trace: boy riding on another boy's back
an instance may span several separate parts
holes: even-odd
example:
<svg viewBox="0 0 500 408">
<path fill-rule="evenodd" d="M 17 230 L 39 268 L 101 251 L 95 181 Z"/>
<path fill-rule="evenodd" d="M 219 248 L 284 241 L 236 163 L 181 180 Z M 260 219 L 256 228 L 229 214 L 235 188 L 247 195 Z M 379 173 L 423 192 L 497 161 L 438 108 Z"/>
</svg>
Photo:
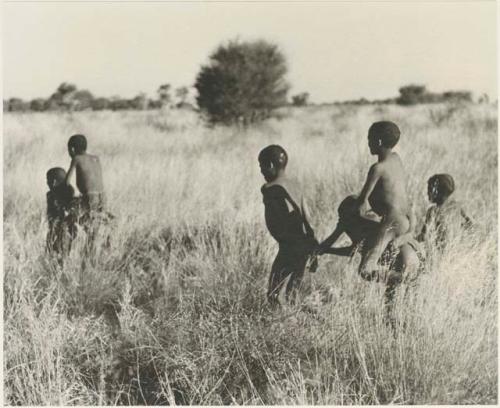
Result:
<svg viewBox="0 0 500 408">
<path fill-rule="evenodd" d="M 290 276 L 285 293 L 286 299 L 294 300 L 301 283 L 308 259 L 317 246 L 318 242 L 314 237 L 314 232 L 309 222 L 305 203 L 297 183 L 285 174 L 285 170 L 288 160 L 287 152 L 280 145 L 269 145 L 261 151 L 258 158 L 261 172 L 267 183 L 261 188 L 265 210 L 265 218 L 267 227 L 270 233 L 279 245 L 279 250 L 272 266 L 267 295 L 268 301 L 274 305 L 279 303 L 279 294 L 287 277 Z M 317 266 L 313 265 L 311 271 Z"/>
<path fill-rule="evenodd" d="M 387 121 L 372 123 L 368 133 L 368 142 L 371 155 L 378 155 L 378 162 L 371 166 L 367 179 L 358 199 L 360 215 L 366 218 L 369 207 L 382 218 L 378 233 L 371 247 L 367 249 L 365 256 L 361 260 L 359 271 L 362 277 L 368 280 L 380 280 L 378 261 L 388 245 L 392 240 L 395 247 L 399 247 L 398 238 L 412 231 L 413 221 L 410 214 L 406 191 L 406 177 L 401 159 L 392 149 L 399 142 L 400 131 L 395 123 Z M 401 253 L 406 251 L 406 245 L 400 248 Z"/>
</svg>

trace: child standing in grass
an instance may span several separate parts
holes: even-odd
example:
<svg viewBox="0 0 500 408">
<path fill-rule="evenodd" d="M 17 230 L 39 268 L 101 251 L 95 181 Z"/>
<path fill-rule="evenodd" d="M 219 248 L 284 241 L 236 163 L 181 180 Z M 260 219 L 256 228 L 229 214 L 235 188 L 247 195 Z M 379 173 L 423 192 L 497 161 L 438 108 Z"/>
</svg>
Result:
<svg viewBox="0 0 500 408">
<path fill-rule="evenodd" d="M 56 254 L 60 261 L 70 248 L 72 238 L 77 230 L 69 214 L 72 209 L 73 203 L 74 191 L 73 187 L 65 183 L 66 173 L 64 169 L 56 167 L 49 169 L 46 175 L 49 190 L 46 195 L 47 203 L 48 235 L 47 233 L 46 245 L 48 252 Z"/>
<path fill-rule="evenodd" d="M 270 233 L 279 245 L 279 251 L 272 265 L 267 294 L 268 301 L 273 305 L 279 304 L 279 294 L 287 277 L 289 277 L 285 293 L 286 299 L 293 301 L 301 284 L 308 259 L 317 247 L 318 243 L 314 236 L 314 231 L 309 223 L 305 201 L 296 182 L 288 177 L 285 171 L 288 160 L 288 156 L 285 150 L 279 145 L 269 145 L 261 151 L 258 158 L 262 175 L 267 182 L 261 188 L 265 210 L 266 225 Z M 313 265 L 311 269 L 315 269 L 316 265 Z"/>
<path fill-rule="evenodd" d="M 68 151 L 72 160 L 66 178 L 66 184 L 68 184 L 73 174 L 76 173 L 76 185 L 81 195 L 80 200 L 80 207 L 79 222 L 87 233 L 88 243 L 88 249 L 93 250 L 93 245 L 98 232 L 99 224 L 106 219 L 107 215 L 104 211 L 105 200 L 103 186 L 102 170 L 99 158 L 86 152 L 87 148 L 87 141 L 85 135 L 77 134 L 70 137 L 68 144 Z"/>
<path fill-rule="evenodd" d="M 455 189 L 454 179 L 448 174 L 436 174 L 428 179 L 428 197 L 430 202 L 434 204 L 428 209 L 423 227 L 417 239 L 420 241 L 427 241 L 431 235 L 434 238 L 433 243 L 438 249 L 442 250 L 446 245 L 454 228 L 469 228 L 473 225 L 471 219 L 467 216 L 460 203 L 452 199 L 451 196 Z"/>
</svg>

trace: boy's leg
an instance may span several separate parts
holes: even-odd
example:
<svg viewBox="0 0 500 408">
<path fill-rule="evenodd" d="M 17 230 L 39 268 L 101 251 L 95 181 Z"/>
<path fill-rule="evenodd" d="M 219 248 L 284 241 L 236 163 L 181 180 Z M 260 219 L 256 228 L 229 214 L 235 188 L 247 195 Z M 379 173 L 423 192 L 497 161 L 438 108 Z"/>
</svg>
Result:
<svg viewBox="0 0 500 408">
<path fill-rule="evenodd" d="M 267 295 L 267 298 L 270 304 L 274 305 L 279 304 L 279 300 L 278 300 L 280 292 L 284 284 L 284 282 L 288 274 L 286 266 L 286 260 L 284 256 L 283 251 L 280 249 L 273 263 L 269 280 Z"/>
<path fill-rule="evenodd" d="M 309 257 L 308 253 L 297 256 L 293 263 L 291 267 L 291 275 L 289 280 L 287 284 L 285 295 L 287 301 L 294 303 L 301 287 L 306 265 Z"/>
<path fill-rule="evenodd" d="M 372 247 L 367 247 L 359 267 L 359 272 L 362 278 L 366 280 L 384 280 L 385 276 L 379 276 L 382 268 L 379 265 L 379 260 L 391 241 L 408 230 L 409 224 L 407 217 L 389 217 L 380 224 L 380 228 Z"/>
</svg>

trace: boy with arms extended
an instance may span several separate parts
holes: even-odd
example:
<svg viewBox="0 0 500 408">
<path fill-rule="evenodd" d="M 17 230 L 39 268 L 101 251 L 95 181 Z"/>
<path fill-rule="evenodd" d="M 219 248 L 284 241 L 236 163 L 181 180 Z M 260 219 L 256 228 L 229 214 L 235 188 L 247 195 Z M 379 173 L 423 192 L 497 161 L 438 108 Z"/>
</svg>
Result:
<svg viewBox="0 0 500 408">
<path fill-rule="evenodd" d="M 426 241 L 429 235 L 433 235 L 434 239 L 432 243 L 440 250 L 444 249 L 454 229 L 471 228 L 472 222 L 458 202 L 450 198 L 455 189 L 455 184 L 451 175 L 447 174 L 436 174 L 429 178 L 428 183 L 428 197 L 430 202 L 434 204 L 428 209 L 423 227 L 417 239 L 420 241 Z"/>
<path fill-rule="evenodd" d="M 368 133 L 368 143 L 371 155 L 378 155 L 378 162 L 371 166 L 367 179 L 358 199 L 359 212 L 361 216 L 366 217 L 370 206 L 373 211 L 382 218 L 374 241 L 367 249 L 365 254 L 362 258 L 359 270 L 361 276 L 366 280 L 380 279 L 378 262 L 382 254 L 392 240 L 394 247 L 400 247 L 399 239 L 406 233 L 411 233 L 414 222 L 410 214 L 405 185 L 406 176 L 400 157 L 392 149 L 398 143 L 400 136 L 400 131 L 395 123 L 388 121 L 372 123 Z M 400 250 L 406 259 L 407 246 L 402 246 Z"/>
<path fill-rule="evenodd" d="M 287 300 L 294 300 L 302 280 L 307 261 L 316 248 L 318 243 L 314 236 L 314 231 L 309 223 L 306 205 L 297 183 L 285 174 L 285 170 L 288 160 L 287 152 L 280 145 L 269 145 L 261 151 L 258 158 L 262 175 L 266 181 L 261 190 L 265 207 L 265 215 L 266 225 L 270 233 L 279 245 L 279 250 L 272 266 L 267 295 L 268 301 L 273 305 L 279 304 L 279 294 L 286 278 L 290 277 L 286 287 L 285 296 Z M 315 269 L 317 265 L 313 263 L 311 270 Z"/>
<path fill-rule="evenodd" d="M 319 254 L 330 254 L 353 257 L 358 251 L 365 258 L 367 250 L 375 245 L 381 223 L 360 216 L 357 210 L 357 204 L 358 196 L 350 195 L 343 200 L 338 208 L 339 219 L 335 231 L 320 244 Z M 386 280 L 385 301 L 388 313 L 392 311 L 394 293 L 397 286 L 405 279 L 416 275 L 420 262 L 416 252 L 420 249 L 415 240 L 408 233 L 401 236 L 400 243 L 401 247 L 397 248 L 389 246 L 383 252 L 379 261 L 381 267 L 388 269 Z M 344 232 L 351 239 L 351 245 L 346 247 L 331 248 Z"/>
</svg>

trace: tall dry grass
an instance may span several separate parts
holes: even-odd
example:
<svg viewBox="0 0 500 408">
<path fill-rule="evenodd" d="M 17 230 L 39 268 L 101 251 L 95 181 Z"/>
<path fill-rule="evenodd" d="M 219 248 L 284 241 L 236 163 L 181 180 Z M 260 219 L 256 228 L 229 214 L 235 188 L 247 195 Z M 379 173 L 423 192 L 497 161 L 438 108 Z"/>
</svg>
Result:
<svg viewBox="0 0 500 408">
<path fill-rule="evenodd" d="M 250 129 L 205 128 L 195 114 L 184 112 L 152 112 L 4 115 L 4 402 L 8 404 L 234 404 L 410 404 L 497 403 L 497 115 L 494 106 L 437 107 L 319 107 L 283 110 L 278 117 Z M 395 333 L 383 323 L 382 285 L 363 281 L 356 275 L 356 264 L 331 256 L 324 256 L 317 274 L 307 276 L 302 305 L 270 312 L 264 300 L 270 266 L 277 247 L 265 230 L 260 189 L 262 182 L 256 158 L 262 146 L 279 142 L 290 154 L 289 171 L 301 180 L 312 211 L 312 223 L 319 237 L 325 237 L 335 226 L 337 205 L 344 196 L 360 190 L 371 161 L 365 136 L 372 121 L 383 119 L 394 120 L 403 131 L 398 150 L 408 171 L 408 192 L 420 220 L 426 212 L 426 179 L 436 172 L 448 172 L 456 179 L 456 194 L 478 226 L 472 234 L 457 234 L 444 254 L 430 250 L 430 259 L 415 287 L 402 286 L 397 295 L 397 328 Z M 82 268 L 82 236 L 62 269 L 45 256 L 45 171 L 52 166 L 69 166 L 65 143 L 72 133 L 85 133 L 89 140 L 89 150 L 101 156 L 110 210 L 118 217 L 109 230 L 113 240 Z M 118 310 L 119 330 L 108 315 L 111 308 Z"/>
</svg>

